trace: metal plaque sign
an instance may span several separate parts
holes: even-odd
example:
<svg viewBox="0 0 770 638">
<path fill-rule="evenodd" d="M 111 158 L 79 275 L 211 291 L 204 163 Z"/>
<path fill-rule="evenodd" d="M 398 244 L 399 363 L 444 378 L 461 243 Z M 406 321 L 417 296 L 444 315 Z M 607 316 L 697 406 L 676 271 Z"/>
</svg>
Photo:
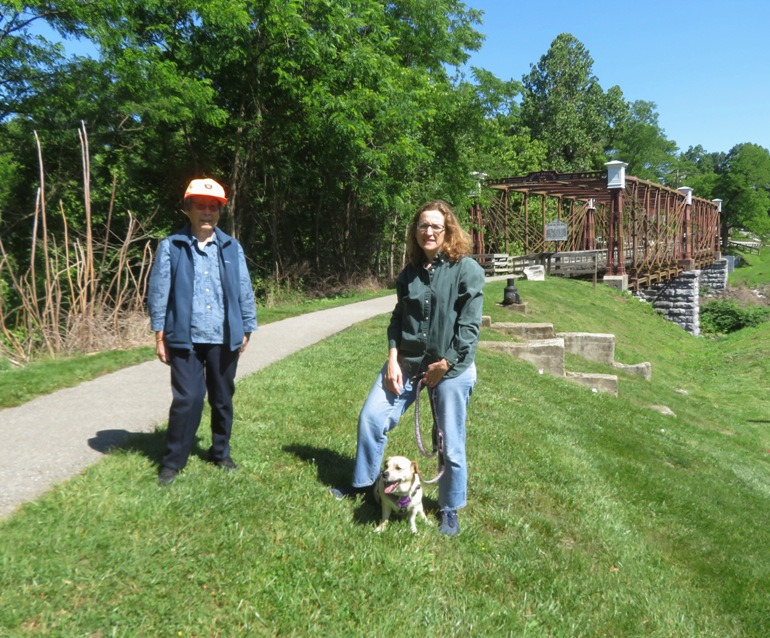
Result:
<svg viewBox="0 0 770 638">
<path fill-rule="evenodd" d="M 555 220 L 546 224 L 545 231 L 545 241 L 567 241 L 568 237 L 568 223 L 559 220 Z"/>
</svg>

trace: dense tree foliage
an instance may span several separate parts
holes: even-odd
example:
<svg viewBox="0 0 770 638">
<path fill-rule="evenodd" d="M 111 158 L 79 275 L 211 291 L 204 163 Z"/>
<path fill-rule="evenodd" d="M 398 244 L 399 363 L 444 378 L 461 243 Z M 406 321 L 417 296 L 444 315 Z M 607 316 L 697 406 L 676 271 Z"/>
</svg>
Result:
<svg viewBox="0 0 770 638">
<path fill-rule="evenodd" d="M 698 196 L 707 199 L 717 198 L 716 191 L 720 175 L 723 171 L 726 158 L 726 153 L 709 153 L 702 146 L 698 145 L 680 154 L 675 164 L 674 169 L 667 179 L 667 184 L 675 188 L 682 186 L 690 186 Z"/>
<path fill-rule="evenodd" d="M 600 169 L 607 160 L 606 152 L 610 144 L 612 129 L 625 115 L 628 108 L 618 87 L 613 87 L 605 93 L 592 71 L 593 60 L 583 45 L 571 34 L 559 34 L 547 52 L 524 79 L 524 95 L 522 105 L 522 124 L 529 130 L 532 137 L 541 140 L 546 146 L 548 168 L 562 172 Z"/>
<path fill-rule="evenodd" d="M 191 175 L 210 175 L 225 183 L 231 199 L 223 225 L 240 237 L 263 272 L 279 273 L 308 262 L 318 274 L 382 271 L 384 261 L 392 262 L 407 215 L 425 198 L 441 196 L 464 208 L 472 181 L 467 168 L 474 165 L 470 128 L 480 126 L 481 113 L 465 125 L 474 103 L 464 80 L 452 81 L 447 70 L 463 63 L 482 38 L 474 27 L 481 16 L 455 0 L 384 3 L 378 0 L 289 2 L 268 0 L 191 2 L 104 1 L 70 7 L 65 20 L 45 15 L 63 33 L 75 33 L 94 42 L 101 54 L 98 60 L 81 59 L 49 67 L 49 88 L 27 99 L 28 111 L 16 110 L 15 128 L 4 131 L 8 148 L 29 148 L 19 170 L 35 170 L 31 131 L 40 130 L 51 194 L 62 196 L 78 179 L 76 132 L 82 119 L 88 128 L 94 157 L 92 171 L 93 199 L 102 211 L 115 195 L 115 208 L 147 216 L 157 208 L 166 228 L 180 222 L 179 197 Z M 30 206 L 34 193 L 29 189 L 16 198 Z M 43 11 L 28 5 L 27 12 Z"/>
<path fill-rule="evenodd" d="M 614 133 L 615 147 L 610 155 L 628 163 L 628 173 L 639 178 L 660 183 L 667 184 L 676 163 L 677 145 L 672 141 L 668 140 L 658 124 L 658 116 L 653 103 L 640 100 L 631 104 L 626 112 L 617 123 Z"/>
<path fill-rule="evenodd" d="M 746 143 L 734 146 L 727 155 L 715 191 L 723 201 L 722 228 L 723 238 L 726 239 L 731 228 L 737 227 L 751 230 L 759 235 L 766 235 L 770 230 L 770 219 L 767 214 L 770 209 L 770 151 L 755 144 Z"/>
<path fill-rule="evenodd" d="M 177 0 L 52 0 L 2 5 L 0 13 L 0 223 L 5 244 L 16 252 L 25 250 L 40 181 L 39 156 L 43 159 L 46 200 L 55 216 L 64 214 L 75 229 L 84 226 L 84 190 L 88 188 L 94 223 L 111 220 L 111 232 L 118 238 L 132 215 L 152 221 L 158 236 L 181 223 L 180 196 L 190 177 L 211 176 L 224 183 L 231 198 L 221 224 L 245 243 L 259 279 L 293 275 L 321 279 L 367 275 L 392 276 L 401 264 L 404 226 L 415 207 L 430 197 L 446 198 L 465 216 L 480 172 L 500 178 L 542 169 L 565 171 L 601 168 L 609 158 L 628 161 L 630 174 L 674 186 L 687 182 L 699 196 L 722 197 L 738 223 L 764 229 L 767 218 L 767 182 L 762 169 L 748 170 L 768 152 L 752 145 L 737 147 L 727 156 L 710 155 L 699 147 L 681 154 L 660 128 L 654 103 L 627 102 L 618 86 L 602 90 L 586 47 L 570 34 L 560 34 L 522 82 L 500 80 L 484 69 L 460 70 L 482 41 L 480 13 L 458 0 Z M 43 22 L 63 38 L 79 38 L 94 45 L 93 57 L 64 57 L 62 47 L 41 37 L 34 26 Z M 88 132 L 90 182 L 85 186 L 79 130 Z"/>
</svg>

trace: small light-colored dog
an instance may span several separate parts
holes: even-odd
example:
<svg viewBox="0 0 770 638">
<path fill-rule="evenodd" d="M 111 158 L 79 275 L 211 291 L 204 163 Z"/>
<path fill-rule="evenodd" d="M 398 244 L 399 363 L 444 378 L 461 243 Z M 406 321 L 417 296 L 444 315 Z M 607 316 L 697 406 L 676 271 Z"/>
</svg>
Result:
<svg viewBox="0 0 770 638">
<path fill-rule="evenodd" d="M 417 463 L 403 456 L 394 456 L 386 459 L 384 468 L 376 480 L 373 490 L 375 501 L 381 504 L 382 515 L 380 523 L 375 529 L 376 533 L 386 530 L 391 514 L 408 515 L 411 532 L 417 534 L 416 519 L 418 515 L 428 524 L 432 524 L 427 518 L 423 508 L 421 483 Z"/>
</svg>

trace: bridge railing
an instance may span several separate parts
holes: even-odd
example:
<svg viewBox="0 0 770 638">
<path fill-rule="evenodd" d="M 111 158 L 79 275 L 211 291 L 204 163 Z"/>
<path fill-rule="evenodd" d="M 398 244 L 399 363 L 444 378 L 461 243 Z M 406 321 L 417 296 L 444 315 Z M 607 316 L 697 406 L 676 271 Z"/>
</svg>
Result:
<svg viewBox="0 0 770 638">
<path fill-rule="evenodd" d="M 487 254 L 476 254 L 471 256 L 484 270 L 486 275 L 490 276 L 506 274 L 513 274 L 513 268 L 511 262 L 512 256 L 506 253 L 491 253 Z"/>
<path fill-rule="evenodd" d="M 761 242 L 750 242 L 744 241 L 728 240 L 727 245 L 728 247 L 733 248 L 747 252 L 752 253 L 759 254 L 761 246 L 762 246 Z"/>
<path fill-rule="evenodd" d="M 603 270 L 606 264 L 607 250 L 585 250 L 583 251 L 578 251 L 547 253 L 543 253 L 546 269 L 546 274 L 569 277 L 576 276 L 582 276 Z"/>
<path fill-rule="evenodd" d="M 496 253 L 471 255 L 482 267 L 488 276 L 508 274 L 516 275 L 523 274 L 525 268 L 536 265 L 544 266 L 546 274 L 551 275 L 568 277 L 589 275 L 603 270 L 606 264 L 607 249 L 600 250 L 553 252 L 540 252 L 523 255 L 511 255 L 504 253 Z"/>
</svg>

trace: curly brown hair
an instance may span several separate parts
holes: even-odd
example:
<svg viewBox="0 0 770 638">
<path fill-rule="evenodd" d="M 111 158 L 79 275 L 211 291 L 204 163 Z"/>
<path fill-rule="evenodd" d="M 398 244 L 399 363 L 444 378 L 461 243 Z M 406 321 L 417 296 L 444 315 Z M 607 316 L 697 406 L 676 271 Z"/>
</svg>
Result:
<svg viewBox="0 0 770 638">
<path fill-rule="evenodd" d="M 445 234 L 444 241 L 441 250 L 451 260 L 456 262 L 462 257 L 471 254 L 472 244 L 470 236 L 460 225 L 449 204 L 442 200 L 433 200 L 426 203 L 417 210 L 409 226 L 407 237 L 407 258 L 414 266 L 419 266 L 425 258 L 425 254 L 417 241 L 417 227 L 419 219 L 422 213 L 429 210 L 436 210 L 444 216 Z"/>
</svg>

